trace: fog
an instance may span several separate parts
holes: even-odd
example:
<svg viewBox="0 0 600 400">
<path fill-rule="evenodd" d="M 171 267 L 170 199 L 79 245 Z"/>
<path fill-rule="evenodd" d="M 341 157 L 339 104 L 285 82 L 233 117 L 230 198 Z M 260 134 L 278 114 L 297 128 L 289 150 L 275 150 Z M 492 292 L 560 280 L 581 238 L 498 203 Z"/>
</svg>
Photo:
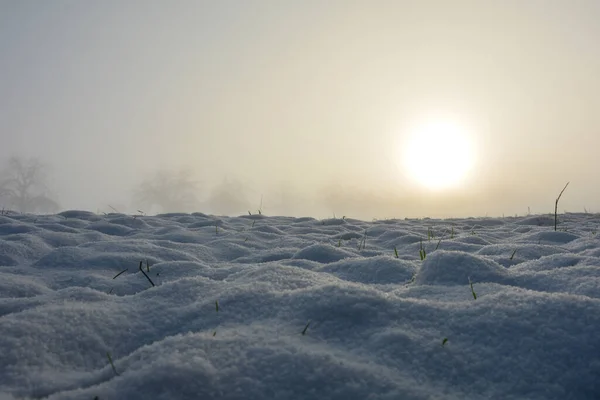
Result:
<svg viewBox="0 0 600 400">
<path fill-rule="evenodd" d="M 45 189 L 63 209 L 135 213 L 176 211 L 233 214 L 246 212 L 295 216 L 375 218 L 490 216 L 553 212 L 555 198 L 567 181 L 571 182 L 561 200 L 560 211 L 600 212 L 600 179 L 597 159 L 600 146 L 600 3 L 596 1 L 316 1 L 137 1 L 0 1 L 0 161 L 4 166 L 12 157 L 40 160 L 46 176 Z M 459 186 L 439 192 L 423 188 L 401 169 L 402 147 L 412 121 L 432 111 L 456 115 L 469 130 L 475 150 L 475 166 Z M 139 194 L 142 186 L 160 193 L 180 197 L 153 204 Z M 428 148 L 422 149 L 423 164 L 428 162 Z"/>
</svg>

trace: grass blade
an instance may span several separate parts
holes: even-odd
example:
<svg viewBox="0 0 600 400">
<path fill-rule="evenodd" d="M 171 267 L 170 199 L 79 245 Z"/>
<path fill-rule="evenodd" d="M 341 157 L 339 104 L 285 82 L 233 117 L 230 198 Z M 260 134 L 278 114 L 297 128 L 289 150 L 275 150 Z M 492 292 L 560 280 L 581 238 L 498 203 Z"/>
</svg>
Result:
<svg viewBox="0 0 600 400">
<path fill-rule="evenodd" d="M 128 271 L 128 268 L 120 272 L 111 279 L 115 279 L 122 274 L 127 271 Z"/>
<path fill-rule="evenodd" d="M 476 300 L 477 298 L 477 296 L 474 290 L 472 280 L 471 282 L 470 277 L 468 278 L 469 282 L 471 291 L 474 299 Z"/>
<path fill-rule="evenodd" d="M 109 352 L 106 353 L 106 354 L 113 371 L 117 377 L 118 375 L 119 377 L 119 373 L 117 372 L 115 367 L 111 356 Z"/>
<path fill-rule="evenodd" d="M 557 198 L 555 202 L 554 225 L 554 231 L 557 231 L 557 227 L 558 219 L 557 215 L 558 203 L 563 193 L 566 189 L 570 182 L 567 182 L 567 183 L 562 190 Z"/>
<path fill-rule="evenodd" d="M 151 284 L 154 288 L 155 285 L 149 276 L 144 272 L 142 268 L 143 264 L 143 261 L 140 261 L 139 268 L 139 269 Z"/>
<path fill-rule="evenodd" d="M 305 335 L 309 326 L 311 322 L 309 320 L 308 322 L 301 333 L 303 335 Z"/>
</svg>

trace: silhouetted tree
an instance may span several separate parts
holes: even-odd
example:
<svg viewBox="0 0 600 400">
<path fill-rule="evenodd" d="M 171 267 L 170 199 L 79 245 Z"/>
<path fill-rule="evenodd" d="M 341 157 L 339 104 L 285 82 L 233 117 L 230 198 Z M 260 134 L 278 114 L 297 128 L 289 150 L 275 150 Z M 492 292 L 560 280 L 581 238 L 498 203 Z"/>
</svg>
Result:
<svg viewBox="0 0 600 400">
<path fill-rule="evenodd" d="M 156 173 L 155 176 L 142 182 L 136 190 L 134 194 L 135 206 L 149 212 L 154 206 L 159 207 L 161 212 L 186 212 L 197 211 L 198 201 L 196 195 L 198 191 L 198 182 L 194 180 L 192 172 L 188 170 L 170 171 L 163 170 Z"/>
<path fill-rule="evenodd" d="M 211 212 L 220 215 L 234 215 L 245 214 L 251 208 L 260 207 L 259 204 L 253 207 L 250 204 L 245 195 L 245 189 L 242 183 L 234 179 L 224 179 L 221 183 L 214 187 L 207 201 L 207 205 Z"/>
<path fill-rule="evenodd" d="M 46 184 L 47 180 L 47 166 L 38 159 L 34 158 L 30 159 L 25 159 L 18 157 L 11 157 L 8 161 L 7 165 L 4 170 L 0 173 L 0 205 L 25 213 L 53 213 L 58 211 L 60 207 L 57 202 L 50 197 L 49 190 Z"/>
</svg>

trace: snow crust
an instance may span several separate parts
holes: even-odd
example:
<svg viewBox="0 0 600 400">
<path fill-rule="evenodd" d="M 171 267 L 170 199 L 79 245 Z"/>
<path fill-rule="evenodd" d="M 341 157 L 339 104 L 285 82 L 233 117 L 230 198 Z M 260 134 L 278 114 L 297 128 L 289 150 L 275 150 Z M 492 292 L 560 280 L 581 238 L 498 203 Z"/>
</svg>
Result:
<svg viewBox="0 0 600 400">
<path fill-rule="evenodd" d="M 169 214 L 154 216 L 98 215 L 80 210 L 48 216 L 9 214 L 0 216 L 0 399 L 305 399 L 599 399 L 600 391 L 600 239 L 596 233 L 600 225 L 598 215 L 574 214 L 564 215 L 556 233 L 548 216 L 439 220 L 397 220 L 366 222 L 355 220 L 251 216 L 217 217 L 200 214 Z M 419 257 L 421 245 L 427 254 L 424 262 Z"/>
</svg>

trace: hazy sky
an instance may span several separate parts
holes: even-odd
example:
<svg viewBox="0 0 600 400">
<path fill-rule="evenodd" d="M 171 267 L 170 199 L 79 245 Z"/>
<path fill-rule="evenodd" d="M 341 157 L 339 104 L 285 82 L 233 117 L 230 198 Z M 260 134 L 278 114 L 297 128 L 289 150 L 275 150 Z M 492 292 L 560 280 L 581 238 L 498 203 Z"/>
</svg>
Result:
<svg viewBox="0 0 600 400">
<path fill-rule="evenodd" d="M 250 207 L 257 208 L 263 194 L 265 213 L 323 216 L 387 217 L 497 215 L 552 212 L 555 197 L 567 181 L 572 181 L 561 201 L 561 210 L 600 212 L 600 1 L 595 0 L 435 1 L 181 1 L 50 1 L 0 0 L 0 160 L 15 155 L 40 157 L 52 167 L 52 185 L 63 208 L 109 211 L 106 204 L 118 204 L 133 211 L 132 188 L 160 169 L 190 168 L 202 183 L 201 198 L 225 178 L 241 181 Z M 415 120 L 431 114 L 452 114 L 469 133 L 475 153 L 474 168 L 455 189 L 431 191 L 416 184 L 402 168 L 403 147 Z M 423 165 L 428 163 L 428 148 L 422 148 Z"/>
</svg>

